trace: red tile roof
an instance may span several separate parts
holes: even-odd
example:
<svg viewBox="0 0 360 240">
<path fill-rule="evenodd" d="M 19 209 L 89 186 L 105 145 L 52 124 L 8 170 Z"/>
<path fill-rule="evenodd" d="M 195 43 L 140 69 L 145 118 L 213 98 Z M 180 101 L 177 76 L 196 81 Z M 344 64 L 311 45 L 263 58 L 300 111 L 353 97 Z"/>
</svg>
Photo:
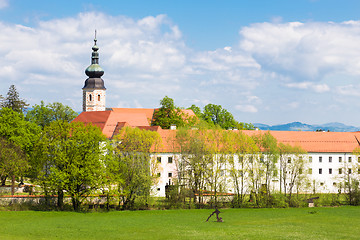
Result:
<svg viewBox="0 0 360 240">
<path fill-rule="evenodd" d="M 99 127 L 107 138 L 113 138 L 115 131 L 119 131 L 120 127 L 126 125 L 134 127 L 137 126 L 150 126 L 149 122 L 145 113 L 143 112 L 125 112 L 127 111 L 122 112 L 106 111 L 94 111 L 92 112 L 83 112 L 76 118 L 72 121 L 78 122 L 91 123 Z"/>
<path fill-rule="evenodd" d="M 360 146 L 358 140 L 360 141 L 360 132 L 320 132 L 286 131 L 270 131 L 271 135 L 275 137 L 277 141 L 286 144 L 301 146 L 305 150 L 308 152 L 317 152 L 340 153 L 349 153 L 353 152 L 355 148 Z M 263 134 L 267 131 L 261 131 L 245 130 L 241 131 L 249 136 L 257 134 Z"/>
<path fill-rule="evenodd" d="M 118 113 L 127 113 L 125 114 L 134 113 L 140 113 L 145 114 L 147 119 L 149 123 L 149 125 L 151 124 L 153 116 L 155 109 L 141 108 L 112 108 L 112 111 Z"/>
<path fill-rule="evenodd" d="M 105 111 L 99 111 L 83 112 L 72 121 L 79 122 L 77 121 L 83 122 L 86 124 L 91 123 L 99 127 L 107 138 L 111 138 L 118 134 L 120 129 L 125 126 L 138 127 L 146 127 L 152 131 L 158 131 L 159 126 L 150 126 L 153 118 L 154 112 L 158 109 L 136 108 L 112 108 L 111 110 Z M 181 110 L 189 116 L 195 116 L 192 110 Z"/>
<path fill-rule="evenodd" d="M 97 126 L 99 126 L 106 137 L 111 138 L 115 136 L 119 132 L 122 127 L 129 126 L 158 132 L 162 139 L 162 146 L 158 149 L 152 149 L 156 152 L 178 152 L 178 147 L 175 143 L 176 130 L 165 130 L 158 126 L 150 126 L 155 109 L 127 108 L 113 108 L 112 111 L 105 111 L 83 112 L 73 121 L 80 121 L 85 123 L 91 123 Z M 352 153 L 355 148 L 360 146 L 360 132 L 319 132 L 285 131 L 270 131 L 271 134 L 281 143 L 300 146 L 308 152 L 348 153 Z M 244 130 L 245 131 L 241 131 L 249 136 L 266 133 L 267 131 Z M 182 110 L 190 116 L 196 116 L 191 110 Z"/>
</svg>

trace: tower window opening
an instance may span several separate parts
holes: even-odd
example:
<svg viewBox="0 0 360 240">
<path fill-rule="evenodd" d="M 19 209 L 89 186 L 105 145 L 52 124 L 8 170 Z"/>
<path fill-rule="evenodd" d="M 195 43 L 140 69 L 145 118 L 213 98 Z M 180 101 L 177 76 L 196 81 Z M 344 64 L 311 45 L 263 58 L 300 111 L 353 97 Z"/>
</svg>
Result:
<svg viewBox="0 0 360 240">
<path fill-rule="evenodd" d="M 89 94 L 89 101 L 92 101 L 92 96 L 93 95 Z"/>
<path fill-rule="evenodd" d="M 100 101 L 100 93 L 98 96 L 98 101 Z"/>
</svg>

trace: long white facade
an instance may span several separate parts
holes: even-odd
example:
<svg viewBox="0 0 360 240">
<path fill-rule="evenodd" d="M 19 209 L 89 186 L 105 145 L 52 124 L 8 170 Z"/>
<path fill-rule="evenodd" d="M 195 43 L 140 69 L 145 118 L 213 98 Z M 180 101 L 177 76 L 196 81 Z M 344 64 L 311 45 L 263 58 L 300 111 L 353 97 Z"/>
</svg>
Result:
<svg viewBox="0 0 360 240">
<path fill-rule="evenodd" d="M 293 187 L 292 192 L 298 191 L 302 193 L 338 193 L 339 191 L 343 191 L 345 181 L 349 173 L 353 178 L 357 178 L 360 172 L 359 167 L 360 162 L 360 157 L 351 153 L 309 153 L 301 156 L 304 158 L 304 167 L 301 171 L 304 179 L 300 188 L 296 186 Z M 178 179 L 179 163 L 181 160 L 180 154 L 166 153 L 155 153 L 151 156 L 159 161 L 157 167 L 158 180 L 153 190 L 154 195 L 164 197 L 166 194 L 165 189 L 167 185 L 175 184 Z M 276 164 L 277 175 L 271 178 L 271 191 L 276 192 L 284 192 L 285 188 L 289 189 L 289 186 L 284 186 L 283 181 L 280 176 L 281 173 L 280 158 Z M 225 184 L 225 191 L 228 193 L 233 193 L 237 192 L 234 188 L 233 179 L 230 175 L 231 163 L 225 163 L 222 167 L 224 173 L 221 178 L 225 177 L 227 179 L 221 179 Z M 246 182 L 244 190 L 249 194 L 251 190 L 251 182 L 248 176 L 246 174 L 245 179 Z M 287 155 L 285 161 L 289 161 L 288 164 L 292 161 L 296 161 L 296 157 Z M 290 184 L 290 179 L 291 173 L 288 173 L 287 185 Z M 238 166 L 239 171 L 241 168 L 235 157 L 235 161 Z M 263 178 L 261 183 L 265 183 Z"/>
</svg>

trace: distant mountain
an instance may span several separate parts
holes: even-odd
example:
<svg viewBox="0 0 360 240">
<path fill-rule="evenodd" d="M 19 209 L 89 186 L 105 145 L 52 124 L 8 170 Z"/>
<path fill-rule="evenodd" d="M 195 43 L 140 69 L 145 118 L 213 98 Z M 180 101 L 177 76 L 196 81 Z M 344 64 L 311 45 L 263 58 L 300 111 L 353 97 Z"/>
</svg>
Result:
<svg viewBox="0 0 360 240">
<path fill-rule="evenodd" d="M 256 123 L 253 125 L 261 130 L 268 130 L 287 131 L 314 131 L 319 130 L 335 132 L 351 132 L 360 131 L 359 127 L 350 126 L 340 123 L 335 122 L 318 125 L 312 125 L 306 124 L 299 122 L 291 122 L 293 123 L 289 123 L 280 125 L 275 125 L 271 126 L 269 125 L 258 123 Z"/>
</svg>

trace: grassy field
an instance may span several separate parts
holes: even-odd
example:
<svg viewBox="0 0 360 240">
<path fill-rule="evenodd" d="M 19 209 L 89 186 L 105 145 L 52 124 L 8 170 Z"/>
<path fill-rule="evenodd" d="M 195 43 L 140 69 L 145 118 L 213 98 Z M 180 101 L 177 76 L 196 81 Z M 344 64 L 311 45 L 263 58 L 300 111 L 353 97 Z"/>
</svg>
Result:
<svg viewBox="0 0 360 240">
<path fill-rule="evenodd" d="M 360 239 L 360 207 L 339 207 L 337 208 L 311 208 L 265 209 L 221 209 L 222 213 L 219 215 L 224 219 L 222 223 L 215 222 L 215 215 L 208 222 L 204 222 L 213 210 L 183 210 L 139 211 L 80 213 L 70 212 L 4 211 L 0 212 L 0 239 L 136 239 L 270 239 Z"/>
</svg>

